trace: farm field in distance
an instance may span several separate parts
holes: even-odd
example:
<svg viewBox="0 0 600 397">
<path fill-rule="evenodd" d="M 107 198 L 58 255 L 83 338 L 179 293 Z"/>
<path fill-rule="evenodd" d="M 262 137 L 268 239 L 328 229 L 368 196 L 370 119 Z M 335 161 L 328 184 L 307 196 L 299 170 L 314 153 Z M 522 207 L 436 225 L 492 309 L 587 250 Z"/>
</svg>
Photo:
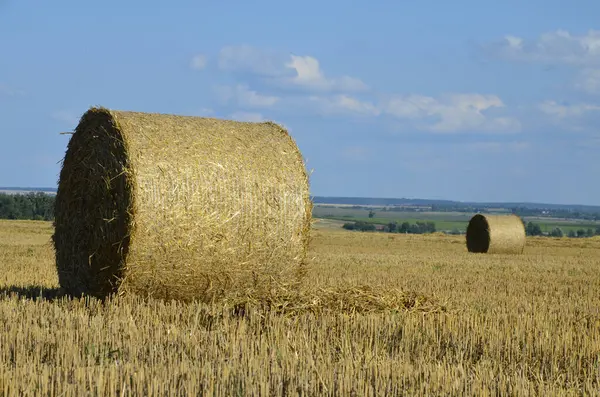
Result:
<svg viewBox="0 0 600 397">
<path fill-rule="evenodd" d="M 416 235 L 353 232 L 329 227 L 333 220 L 318 220 L 313 230 L 306 287 L 328 296 L 328 303 L 315 294 L 310 305 L 267 306 L 252 301 L 241 309 L 228 303 L 179 303 L 120 297 L 105 302 L 61 297 L 54 268 L 54 253 L 50 241 L 52 222 L 0 220 L 0 395 L 74 395 L 213 395 L 336 395 L 345 396 L 402 395 L 594 395 L 600 388 L 600 239 L 529 238 L 523 255 L 496 255 L 468 254 L 463 237 L 438 234 Z M 400 305 L 392 304 L 392 296 L 401 296 Z"/>
<path fill-rule="evenodd" d="M 324 205 L 314 204 L 313 214 L 314 218 L 328 219 L 346 222 L 353 222 L 360 221 L 381 224 L 386 224 L 390 222 L 395 222 L 400 223 L 405 222 L 414 223 L 418 221 L 430 221 L 435 222 L 437 230 L 441 230 L 450 231 L 454 229 L 464 232 L 470 219 L 476 213 L 456 212 L 441 212 L 431 211 L 409 212 L 385 210 L 381 207 L 363 208 L 353 208 L 350 206 L 340 206 Z M 526 216 L 522 218 L 527 222 L 532 221 L 539 224 L 543 232 L 548 232 L 557 227 L 561 228 L 564 232 L 575 231 L 582 228 L 586 229 L 591 228 L 595 229 L 600 226 L 600 222 L 596 221 L 568 219 L 532 216 Z M 497 209 L 497 213 L 510 213 L 510 211 L 505 209 Z M 369 213 L 372 209 L 375 213 L 373 217 L 369 219 Z"/>
</svg>

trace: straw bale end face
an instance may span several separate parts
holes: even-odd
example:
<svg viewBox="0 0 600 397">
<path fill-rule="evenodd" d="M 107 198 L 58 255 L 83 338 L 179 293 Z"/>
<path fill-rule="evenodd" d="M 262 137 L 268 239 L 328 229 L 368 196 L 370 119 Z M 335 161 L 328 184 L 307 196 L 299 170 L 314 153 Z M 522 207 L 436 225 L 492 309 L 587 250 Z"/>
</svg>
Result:
<svg viewBox="0 0 600 397">
<path fill-rule="evenodd" d="M 55 232 L 53 237 L 60 285 L 70 294 L 102 297 L 117 292 L 132 292 L 154 297 L 188 300 L 213 298 L 228 291 L 267 288 L 270 283 L 293 283 L 302 273 L 309 238 L 312 206 L 304 162 L 294 141 L 282 127 L 273 123 L 249 123 L 205 118 L 107 110 L 103 108 L 91 108 L 82 117 L 69 143 L 61 171 L 55 207 Z"/>
<path fill-rule="evenodd" d="M 519 217 L 515 215 L 490 215 L 476 214 L 471 219 L 467 227 L 466 242 L 468 251 L 474 253 L 488 253 L 521 254 L 524 250 L 526 239 L 525 229 L 523 223 Z"/>
<path fill-rule="evenodd" d="M 97 297 L 103 297 L 117 289 L 117 283 L 121 277 L 129 244 L 129 233 L 132 220 L 130 212 L 133 200 L 128 160 L 124 139 L 111 114 L 103 109 L 94 109 L 85 114 L 68 144 L 67 151 L 61 172 L 55 204 L 55 228 L 53 239 L 55 247 L 57 267 L 60 285 L 68 292 L 76 296 L 85 294 Z"/>
</svg>

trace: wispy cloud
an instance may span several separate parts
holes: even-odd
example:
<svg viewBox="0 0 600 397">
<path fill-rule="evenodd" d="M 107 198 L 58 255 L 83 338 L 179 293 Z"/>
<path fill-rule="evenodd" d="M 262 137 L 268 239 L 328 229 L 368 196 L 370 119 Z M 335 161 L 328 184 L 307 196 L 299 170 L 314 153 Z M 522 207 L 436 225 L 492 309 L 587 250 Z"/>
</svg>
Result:
<svg viewBox="0 0 600 397">
<path fill-rule="evenodd" d="M 238 109 L 263 108 L 273 108 L 330 116 L 373 117 L 385 116 L 409 124 L 410 129 L 434 133 L 459 133 L 464 132 L 487 133 L 515 133 L 521 130 L 520 120 L 510 116 L 503 101 L 498 96 L 475 93 L 456 93 L 437 96 L 427 96 L 416 94 L 382 94 L 376 92 L 360 79 L 346 75 L 330 77 L 324 72 L 318 59 L 308 55 L 287 55 L 279 52 L 259 49 L 251 46 L 243 45 L 223 47 L 219 54 L 218 64 L 222 71 L 239 73 L 237 77 L 253 79 L 253 85 L 261 86 L 262 93 L 249 88 L 248 84 L 242 83 L 232 86 L 221 86 L 216 89 L 217 98 L 224 104 L 234 106 Z M 291 87 L 299 87 L 303 90 L 286 91 Z M 277 95 L 268 92 L 276 91 Z"/>
<path fill-rule="evenodd" d="M 196 54 L 192 59 L 190 63 L 190 67 L 195 70 L 202 70 L 206 68 L 208 61 L 206 56 L 202 54 Z"/>
<path fill-rule="evenodd" d="M 264 95 L 260 94 L 256 91 L 252 90 L 245 84 L 239 84 L 234 87 L 226 86 L 220 86 L 216 88 L 217 96 L 218 94 L 220 100 L 225 103 L 233 103 L 239 106 L 245 107 L 264 108 L 272 107 L 280 101 L 280 97 L 269 95 Z"/>
<path fill-rule="evenodd" d="M 319 62 L 316 58 L 309 56 L 301 56 L 291 55 L 291 60 L 284 65 L 290 69 L 294 70 L 294 76 L 285 80 L 287 83 L 316 90 L 325 91 L 331 91 L 350 92 L 363 91 L 369 88 L 364 82 L 359 79 L 348 76 L 344 76 L 337 78 L 327 78 L 320 66 Z"/>
<path fill-rule="evenodd" d="M 487 116 L 484 111 L 494 108 L 505 108 L 504 104 L 500 98 L 494 95 L 470 94 L 450 94 L 436 98 L 422 95 L 392 96 L 384 105 L 384 112 L 398 119 L 424 121 L 428 122 L 419 124 L 420 129 L 438 133 L 468 132 L 472 131 L 483 132 L 492 132 L 513 133 L 521 131 L 521 124 L 517 119 L 509 117 Z"/>
<path fill-rule="evenodd" d="M 267 50 L 263 50 L 247 45 L 224 46 L 220 51 L 218 58 L 218 65 L 221 70 L 235 72 L 246 72 L 262 76 L 275 77 L 285 76 L 286 72 L 284 67 L 286 58 L 283 54 Z"/>
<path fill-rule="evenodd" d="M 483 48 L 489 55 L 515 61 L 543 62 L 552 63 L 561 63 L 581 66 L 600 65 L 600 31 L 590 30 L 584 35 L 574 35 L 564 30 L 558 30 L 553 32 L 547 32 L 534 39 L 527 39 L 507 34 L 503 39 L 493 43 L 484 44 Z"/>
<path fill-rule="evenodd" d="M 346 115 L 377 116 L 381 114 L 381 110 L 377 108 L 377 106 L 372 103 L 367 101 L 363 101 L 347 95 L 335 95 L 337 96 L 327 97 L 311 96 L 307 99 L 314 104 L 318 113 L 328 115 Z"/>
<path fill-rule="evenodd" d="M 520 62 L 568 65 L 576 69 L 577 75 L 572 87 L 591 94 L 600 94 L 600 30 L 589 30 L 586 34 L 576 35 L 564 30 L 557 30 L 552 32 L 547 32 L 534 39 L 527 39 L 511 35 L 507 35 L 501 40 L 491 43 L 487 43 L 481 46 L 488 56 L 509 61 Z"/>
<path fill-rule="evenodd" d="M 193 115 L 200 117 L 213 117 L 215 116 L 215 112 L 213 109 L 209 108 L 202 108 L 198 110 L 194 112 L 193 111 Z"/>
<path fill-rule="evenodd" d="M 246 45 L 239 46 L 228 46 L 221 49 L 218 62 L 220 69 L 225 71 L 249 73 L 266 78 L 265 82 L 276 86 L 289 88 L 296 87 L 312 91 L 329 92 L 352 92 L 368 90 L 368 86 L 358 78 L 348 76 L 328 77 L 322 69 L 319 61 L 314 57 L 306 55 L 285 55 L 278 52 L 260 49 Z"/>
<path fill-rule="evenodd" d="M 3 96 L 16 97 L 25 96 L 25 91 L 17 89 L 14 88 L 2 83 L 0 83 L 0 96 L 5 95 Z"/>
<path fill-rule="evenodd" d="M 575 87 L 582 91 L 586 92 L 590 94 L 600 94 L 600 69 L 591 69 L 587 68 L 582 70 L 579 75 L 575 83 Z"/>
<path fill-rule="evenodd" d="M 595 112 L 600 111 L 600 106 L 592 104 L 584 103 L 566 104 L 562 104 L 555 101 L 548 100 L 543 102 L 538 105 L 538 109 L 544 113 L 551 116 L 562 119 L 564 118 L 581 116 L 589 112 Z"/>
<path fill-rule="evenodd" d="M 513 142 L 478 142 L 466 143 L 465 148 L 469 151 L 483 152 L 492 153 L 522 152 L 531 148 L 531 143 L 524 141 L 517 141 Z"/>
</svg>

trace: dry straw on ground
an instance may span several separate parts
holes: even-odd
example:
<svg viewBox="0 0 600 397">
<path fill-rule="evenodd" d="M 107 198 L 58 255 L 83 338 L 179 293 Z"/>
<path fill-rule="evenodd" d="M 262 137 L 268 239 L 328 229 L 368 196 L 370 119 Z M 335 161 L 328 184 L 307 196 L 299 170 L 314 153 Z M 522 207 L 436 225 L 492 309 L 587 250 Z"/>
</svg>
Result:
<svg viewBox="0 0 600 397">
<path fill-rule="evenodd" d="M 521 254 L 524 250 L 526 239 L 525 229 L 523 223 L 519 217 L 515 215 L 487 215 L 477 214 L 471 218 L 467 228 L 466 239 L 467 247 L 469 252 L 484 253 Z"/>
<path fill-rule="evenodd" d="M 82 294 L 103 298 L 112 293 L 134 293 L 157 298 L 189 300 L 193 299 L 206 300 L 233 291 L 244 292 L 294 283 L 303 272 L 310 229 L 312 205 L 309 194 L 308 178 L 302 157 L 294 141 L 282 127 L 272 122 L 253 123 L 205 118 L 108 110 L 104 108 L 91 108 L 82 117 L 69 143 L 61 172 L 56 200 L 54 241 L 60 285 L 69 293 L 78 296 Z"/>
<path fill-rule="evenodd" d="M 292 315 L 310 313 L 321 314 L 327 312 L 350 314 L 383 313 L 388 313 L 409 311 L 426 313 L 441 312 L 447 312 L 449 309 L 447 304 L 433 297 L 426 296 L 409 290 L 408 291 L 395 288 L 382 288 L 363 284 L 364 285 L 342 285 L 332 288 L 316 288 L 312 286 L 287 290 L 283 289 L 272 290 L 261 296 L 240 296 L 228 302 L 237 311 L 255 310 L 286 315 Z"/>
</svg>

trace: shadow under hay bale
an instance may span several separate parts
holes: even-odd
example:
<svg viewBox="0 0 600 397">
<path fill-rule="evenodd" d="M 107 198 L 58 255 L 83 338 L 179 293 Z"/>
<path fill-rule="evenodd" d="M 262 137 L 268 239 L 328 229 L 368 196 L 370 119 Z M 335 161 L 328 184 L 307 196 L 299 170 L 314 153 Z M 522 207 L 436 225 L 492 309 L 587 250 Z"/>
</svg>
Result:
<svg viewBox="0 0 600 397">
<path fill-rule="evenodd" d="M 229 291 L 255 290 L 275 283 L 291 285 L 302 275 L 310 231 L 312 205 L 309 194 L 308 178 L 302 157 L 294 141 L 282 127 L 272 122 L 253 123 L 205 118 L 108 110 L 104 108 L 91 108 L 82 117 L 68 145 L 61 172 L 55 204 L 55 232 L 53 236 L 60 285 L 72 296 L 88 295 L 103 298 L 113 293 L 134 293 L 156 298 L 190 300 L 210 300 Z"/>
<path fill-rule="evenodd" d="M 525 228 L 520 218 L 515 215 L 487 215 L 477 214 L 471 218 L 468 225 L 466 235 L 466 242 L 468 251 L 475 253 L 488 253 L 521 254 L 525 248 L 526 238 Z"/>
</svg>

